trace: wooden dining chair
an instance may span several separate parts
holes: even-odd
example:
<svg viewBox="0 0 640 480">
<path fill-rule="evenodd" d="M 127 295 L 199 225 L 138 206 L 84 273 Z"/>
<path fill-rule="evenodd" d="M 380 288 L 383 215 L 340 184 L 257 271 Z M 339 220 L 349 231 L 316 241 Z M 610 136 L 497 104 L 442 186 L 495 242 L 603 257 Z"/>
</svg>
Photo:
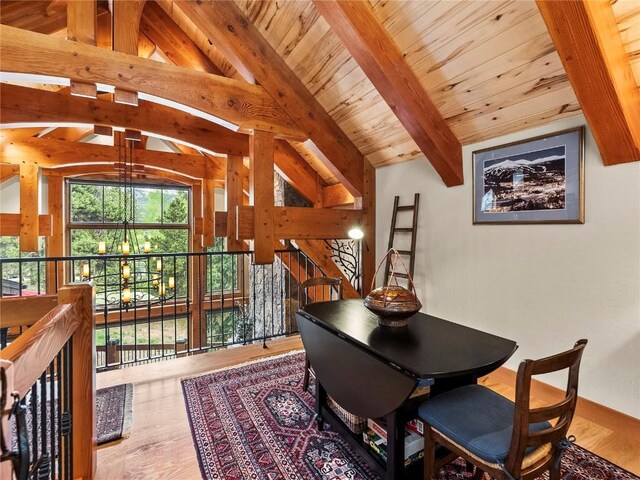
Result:
<svg viewBox="0 0 640 480">
<path fill-rule="evenodd" d="M 301 284 L 302 294 L 302 302 L 300 307 L 303 307 L 309 303 L 324 301 L 328 301 L 341 299 L 342 295 L 342 279 L 330 277 L 314 277 L 306 280 Z M 305 354 L 305 371 L 303 381 L 303 390 L 308 391 L 309 380 L 310 363 L 308 358 Z M 313 302 L 308 300 L 313 297 Z"/>
<path fill-rule="evenodd" d="M 587 340 L 583 339 L 577 342 L 571 350 L 538 360 L 522 360 L 517 373 L 515 403 L 482 385 L 469 385 L 443 393 L 424 402 L 419 408 L 419 416 L 425 422 L 424 442 L 424 479 L 434 479 L 438 466 L 435 459 L 436 444 L 439 444 L 477 467 L 474 478 L 480 479 L 485 471 L 495 478 L 508 480 L 535 478 L 548 469 L 550 480 L 560 479 L 560 463 L 563 450 L 568 446 L 567 433 L 573 417 L 578 396 L 578 379 L 580 362 Z M 567 388 L 563 399 L 557 403 L 539 408 L 530 408 L 531 376 L 558 371 L 568 369 Z"/>
</svg>

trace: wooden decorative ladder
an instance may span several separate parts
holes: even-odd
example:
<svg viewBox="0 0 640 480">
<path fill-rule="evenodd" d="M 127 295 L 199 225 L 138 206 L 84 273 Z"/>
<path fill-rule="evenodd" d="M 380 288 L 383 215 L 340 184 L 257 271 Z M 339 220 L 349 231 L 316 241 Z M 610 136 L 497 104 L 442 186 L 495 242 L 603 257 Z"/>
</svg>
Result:
<svg viewBox="0 0 640 480">
<path fill-rule="evenodd" d="M 395 196 L 390 232 L 389 236 L 388 249 L 394 248 L 394 242 L 396 234 L 411 234 L 410 250 L 398 250 L 399 254 L 409 259 L 409 273 L 413 279 L 414 273 L 415 255 L 416 245 L 417 225 L 419 201 L 419 192 L 414 195 L 414 203 L 410 205 L 399 206 L 399 196 Z M 397 227 L 398 212 L 413 212 L 411 227 Z M 387 285 L 391 271 L 391 265 L 394 255 L 388 255 L 385 268 L 384 284 Z M 404 273 L 396 272 L 395 277 L 402 278 L 408 279 L 408 276 Z"/>
</svg>

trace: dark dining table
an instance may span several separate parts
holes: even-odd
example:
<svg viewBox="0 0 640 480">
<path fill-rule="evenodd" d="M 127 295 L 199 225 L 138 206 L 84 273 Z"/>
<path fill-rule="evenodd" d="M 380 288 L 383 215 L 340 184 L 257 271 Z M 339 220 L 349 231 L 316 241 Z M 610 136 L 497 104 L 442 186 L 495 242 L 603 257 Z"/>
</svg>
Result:
<svg viewBox="0 0 640 480">
<path fill-rule="evenodd" d="M 377 316 L 364 307 L 361 298 L 308 304 L 297 313 L 298 328 L 316 379 L 316 411 L 318 426 L 322 430 L 325 421 L 329 422 L 383 479 L 421 478 L 422 472 L 418 467 L 404 469 L 404 431 L 406 422 L 416 417 L 417 407 L 428 396 L 412 397 L 416 389 L 429 386 L 429 397 L 456 387 L 477 382 L 478 378 L 491 372 L 506 362 L 518 348 L 515 342 L 498 336 L 423 313 L 417 313 L 408 319 L 408 325 L 404 327 L 379 326 Z M 370 419 L 384 418 L 387 429 L 387 460 L 386 465 L 372 455 L 360 436 L 353 433 L 327 404 L 327 394 L 351 414 Z"/>
</svg>

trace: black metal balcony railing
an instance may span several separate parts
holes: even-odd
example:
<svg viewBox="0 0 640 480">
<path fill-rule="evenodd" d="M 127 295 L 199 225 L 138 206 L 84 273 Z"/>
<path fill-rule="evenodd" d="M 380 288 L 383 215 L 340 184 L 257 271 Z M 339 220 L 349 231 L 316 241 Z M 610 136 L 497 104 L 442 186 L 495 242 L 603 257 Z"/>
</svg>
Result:
<svg viewBox="0 0 640 480">
<path fill-rule="evenodd" d="M 324 275 L 318 266 L 300 250 L 276 251 L 274 264 L 268 265 L 253 265 L 252 252 L 218 252 L 139 255 L 113 255 L 78 257 L 0 259 L 0 276 L 2 280 L 2 296 L 17 296 L 53 294 L 66 282 L 92 281 L 96 287 L 96 345 L 98 370 L 155 361 L 207 350 L 254 342 L 265 342 L 269 339 L 298 332 L 294 314 L 301 299 L 298 284 L 308 277 Z M 3 345 L 21 332 L 4 330 Z M 122 278 L 124 264 L 130 268 L 125 286 Z"/>
<path fill-rule="evenodd" d="M 9 425 L 11 444 L 7 446 L 12 452 L 11 460 L 16 468 L 17 478 L 60 479 L 72 479 L 72 452 L 73 434 L 71 426 L 72 409 L 71 357 L 71 338 L 54 357 L 49 365 L 21 399 L 17 393 L 6 392 L 6 381 L 4 369 L 2 367 L 2 392 L 6 405 L 11 411 Z"/>
</svg>

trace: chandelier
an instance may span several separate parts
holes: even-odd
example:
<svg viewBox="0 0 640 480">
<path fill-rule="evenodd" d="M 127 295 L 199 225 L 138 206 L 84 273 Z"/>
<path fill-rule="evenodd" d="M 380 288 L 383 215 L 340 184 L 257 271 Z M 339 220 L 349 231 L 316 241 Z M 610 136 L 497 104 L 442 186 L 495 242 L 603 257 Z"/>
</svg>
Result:
<svg viewBox="0 0 640 480">
<path fill-rule="evenodd" d="M 81 265 L 81 278 L 85 281 L 93 280 L 104 292 L 104 306 L 108 309 L 134 308 L 141 305 L 161 304 L 175 297 L 175 277 L 165 275 L 162 256 L 152 258 L 151 240 L 147 238 L 141 243 L 134 227 L 133 148 L 133 140 L 114 132 L 114 140 L 117 144 L 118 160 L 116 167 L 119 171 L 118 201 L 122 228 L 116 230 L 110 247 L 113 253 L 104 259 L 102 273 L 92 276 L 90 265 L 87 261 Z M 107 241 L 98 241 L 97 253 L 102 256 L 107 254 Z M 114 269 L 112 265 L 113 261 L 118 262 L 118 268 Z M 112 260 L 110 266 L 113 268 L 108 268 L 108 260 Z"/>
</svg>

